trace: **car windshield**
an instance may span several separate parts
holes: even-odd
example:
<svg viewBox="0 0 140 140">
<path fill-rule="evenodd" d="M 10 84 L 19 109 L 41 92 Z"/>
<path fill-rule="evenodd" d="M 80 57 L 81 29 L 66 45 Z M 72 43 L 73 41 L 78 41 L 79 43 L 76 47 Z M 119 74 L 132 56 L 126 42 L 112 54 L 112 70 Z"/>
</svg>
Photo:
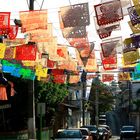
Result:
<svg viewBox="0 0 140 140">
<path fill-rule="evenodd" d="M 64 131 L 60 131 L 56 134 L 56 138 L 81 138 L 82 136 L 80 132 L 81 131 L 75 130 L 62 130 Z"/>
<path fill-rule="evenodd" d="M 135 127 L 133 126 L 124 126 L 122 129 L 122 131 L 128 131 L 135 130 Z"/>
<path fill-rule="evenodd" d="M 89 129 L 91 131 L 96 131 L 98 129 L 96 127 L 92 126 L 83 126 Z"/>
</svg>

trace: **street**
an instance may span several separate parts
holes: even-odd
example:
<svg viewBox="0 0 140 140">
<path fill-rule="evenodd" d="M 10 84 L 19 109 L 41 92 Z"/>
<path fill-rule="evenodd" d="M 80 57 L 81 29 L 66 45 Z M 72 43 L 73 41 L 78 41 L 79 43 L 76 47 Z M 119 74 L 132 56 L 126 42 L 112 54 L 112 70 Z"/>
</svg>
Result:
<svg viewBox="0 0 140 140">
<path fill-rule="evenodd" d="M 120 140 L 120 137 L 118 136 L 111 136 L 113 137 L 108 140 Z M 126 138 L 128 139 L 122 139 L 125 140 L 135 140 L 131 138 Z M 137 137 L 137 140 L 140 140 L 140 137 Z"/>
<path fill-rule="evenodd" d="M 118 136 L 113 136 L 109 139 L 112 140 L 120 140 L 120 137 Z"/>
</svg>

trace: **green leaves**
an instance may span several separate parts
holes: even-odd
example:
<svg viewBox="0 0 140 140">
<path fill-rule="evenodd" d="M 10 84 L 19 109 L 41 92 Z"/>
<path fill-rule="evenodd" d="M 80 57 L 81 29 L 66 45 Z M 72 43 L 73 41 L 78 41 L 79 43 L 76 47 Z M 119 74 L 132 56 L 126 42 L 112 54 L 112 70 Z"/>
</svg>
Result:
<svg viewBox="0 0 140 140">
<path fill-rule="evenodd" d="M 64 100 L 64 99 L 68 94 L 67 85 L 63 84 L 62 86 L 62 84 L 58 84 L 50 82 L 46 83 L 47 82 L 38 82 L 37 87 L 35 87 L 36 89 L 35 88 L 36 94 L 36 102 L 46 102 L 46 104 L 50 105 L 54 105 L 58 104 Z"/>
</svg>

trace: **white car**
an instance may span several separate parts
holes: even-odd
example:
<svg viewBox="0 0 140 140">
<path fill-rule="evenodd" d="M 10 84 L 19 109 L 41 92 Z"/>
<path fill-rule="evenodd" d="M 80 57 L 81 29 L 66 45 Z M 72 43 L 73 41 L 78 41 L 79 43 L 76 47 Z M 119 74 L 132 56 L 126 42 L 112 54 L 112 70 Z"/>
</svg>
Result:
<svg viewBox="0 0 140 140">
<path fill-rule="evenodd" d="M 92 135 L 89 129 L 87 128 L 77 128 L 81 130 L 82 134 L 82 135 L 86 137 L 85 140 L 93 140 Z"/>
<path fill-rule="evenodd" d="M 71 128 L 69 129 L 59 129 L 54 137 L 51 138 L 54 140 L 86 140 L 86 136 L 83 136 L 80 130 L 80 129 L 75 128 L 77 129 Z"/>
<path fill-rule="evenodd" d="M 112 131 L 108 125 L 99 125 L 99 127 L 103 127 L 107 129 L 109 133 L 109 138 L 113 137 L 112 136 Z"/>
</svg>

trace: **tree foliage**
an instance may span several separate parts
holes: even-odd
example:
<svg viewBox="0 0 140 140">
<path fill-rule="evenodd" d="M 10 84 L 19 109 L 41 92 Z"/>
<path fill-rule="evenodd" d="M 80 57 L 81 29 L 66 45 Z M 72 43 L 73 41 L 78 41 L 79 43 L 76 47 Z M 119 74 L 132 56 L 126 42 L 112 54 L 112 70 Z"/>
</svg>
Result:
<svg viewBox="0 0 140 140">
<path fill-rule="evenodd" d="M 133 102 L 136 106 L 137 109 L 140 109 L 140 99 L 136 99 L 138 100 L 134 100 Z"/>
<path fill-rule="evenodd" d="M 90 103 L 93 108 L 94 111 L 95 109 L 94 110 L 95 106 L 96 96 L 96 92 L 97 92 L 99 107 L 99 113 L 102 112 L 104 112 L 112 110 L 112 107 L 114 103 L 114 98 L 112 94 L 109 86 L 101 82 L 101 81 L 96 80 L 92 82 L 92 85 L 90 93 Z"/>
<path fill-rule="evenodd" d="M 44 102 L 48 105 L 53 105 L 53 106 L 58 104 L 64 100 L 64 99 L 68 94 L 67 85 L 65 84 L 58 84 L 51 82 L 45 83 L 47 82 L 38 82 L 36 87 L 35 88 L 36 94 L 35 98 L 36 96 L 36 102 Z"/>
</svg>

